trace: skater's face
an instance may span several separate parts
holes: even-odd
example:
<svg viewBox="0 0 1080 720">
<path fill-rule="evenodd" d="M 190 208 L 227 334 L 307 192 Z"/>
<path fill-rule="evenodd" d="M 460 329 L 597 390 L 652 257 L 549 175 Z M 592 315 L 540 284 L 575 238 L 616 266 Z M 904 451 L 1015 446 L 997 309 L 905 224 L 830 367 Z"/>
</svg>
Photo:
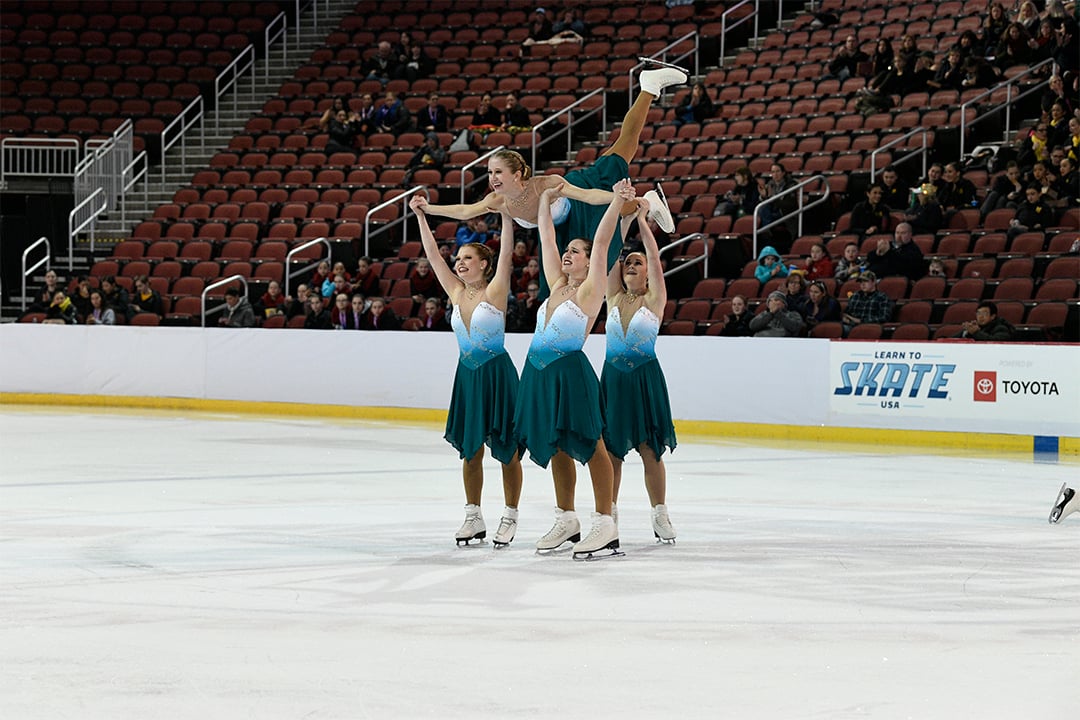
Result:
<svg viewBox="0 0 1080 720">
<path fill-rule="evenodd" d="M 628 290 L 635 292 L 645 288 L 647 284 L 647 264 L 645 258 L 639 253 L 630 253 L 626 258 L 623 265 L 623 280 Z"/>
<path fill-rule="evenodd" d="M 468 283 L 476 282 L 484 277 L 485 268 L 487 264 L 486 260 L 482 259 L 477 251 L 473 248 L 465 246 L 458 253 L 455 266 L 455 270 L 459 278 Z"/>
<path fill-rule="evenodd" d="M 492 158 L 488 165 L 490 186 L 494 192 L 499 193 L 503 192 L 507 189 L 517 190 L 522 183 L 521 171 L 512 171 L 509 165 L 504 161 L 498 158 Z"/>
<path fill-rule="evenodd" d="M 587 275 L 589 267 L 588 248 L 585 242 L 580 239 L 574 239 L 568 244 L 567 248 L 562 257 L 563 269 L 571 278 L 582 279 Z"/>
</svg>

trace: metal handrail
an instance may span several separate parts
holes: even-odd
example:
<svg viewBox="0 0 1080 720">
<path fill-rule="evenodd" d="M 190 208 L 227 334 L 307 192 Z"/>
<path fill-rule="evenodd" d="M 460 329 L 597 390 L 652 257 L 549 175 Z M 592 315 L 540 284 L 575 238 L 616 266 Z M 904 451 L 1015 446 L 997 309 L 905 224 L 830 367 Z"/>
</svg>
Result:
<svg viewBox="0 0 1080 720">
<path fill-rule="evenodd" d="M 1004 126 L 1007 132 L 1011 124 L 1011 114 L 1013 99 L 1012 95 L 1013 87 L 1019 85 L 1019 81 L 1049 64 L 1054 63 L 1053 59 L 1047 59 L 988 89 L 960 105 L 960 158 L 965 156 L 967 125 L 966 112 L 968 107 L 1002 89 L 1006 90 L 1006 99 L 1004 103 L 990 108 L 987 112 L 973 118 L 971 125 L 988 117 L 992 114 L 1000 112 L 1004 107 L 1005 115 L 1005 122 Z M 1015 99 L 1017 100 L 1040 89 L 1050 81 L 1048 79 L 1019 94 Z"/>
<path fill-rule="evenodd" d="M 744 0 L 734 5 L 723 12 L 721 16 L 720 48 L 718 66 L 723 68 L 725 56 L 726 36 L 728 31 L 733 29 L 752 19 L 755 21 L 754 38 L 758 33 L 758 27 L 759 9 L 758 0 Z M 752 2 L 754 3 L 754 12 L 734 22 L 729 27 L 728 22 L 729 16 L 737 10 Z"/>
<path fill-rule="evenodd" d="M 23 251 L 21 264 L 22 274 L 21 299 L 21 310 L 26 311 L 27 285 L 27 278 L 36 270 L 43 265 L 47 265 L 51 258 L 51 247 L 47 237 L 42 236 Z M 46 250 L 46 255 L 32 267 L 28 269 L 26 265 L 28 255 L 31 251 L 44 242 Z"/>
<path fill-rule="evenodd" d="M 664 62 L 674 64 L 692 54 L 694 58 L 694 69 L 692 75 L 696 76 L 700 74 L 700 34 L 696 31 L 692 31 L 647 57 L 653 59 L 659 58 Z M 647 64 L 642 60 L 627 71 L 628 79 L 628 89 L 629 97 L 628 102 L 632 104 L 634 100 L 635 78 L 635 72 Z M 667 56 L 668 51 L 674 50 L 674 47 L 692 38 L 694 43 L 693 49 L 670 59 Z"/>
<path fill-rule="evenodd" d="M 922 133 L 922 148 L 921 155 L 923 159 L 923 165 L 920 177 L 925 176 L 927 171 L 927 161 L 930 148 L 928 142 L 929 131 L 925 128 L 920 126 L 897 138 L 877 148 L 871 152 L 870 159 L 870 175 L 869 179 L 872 184 L 876 177 L 876 161 L 878 153 L 882 152 L 916 134 Z M 903 163 L 915 155 L 911 154 L 895 162 L 895 164 Z"/>
<path fill-rule="evenodd" d="M 663 273 L 665 278 L 699 264 L 705 263 L 703 270 L 703 277 L 708 279 L 708 267 L 707 262 L 709 255 L 709 244 L 710 236 L 704 233 L 692 233 L 692 234 L 679 238 L 660 248 L 658 254 L 662 257 L 667 251 L 672 250 L 681 245 L 687 242 L 698 239 L 704 239 L 705 241 L 702 254 L 689 260 L 678 266 L 668 270 Z"/>
<path fill-rule="evenodd" d="M 280 12 L 273 20 L 268 23 L 264 31 L 265 71 L 265 80 L 269 82 L 270 76 L 269 50 L 273 43 L 287 31 L 287 20 L 284 12 Z M 287 66 L 287 51 L 288 45 L 287 41 L 282 41 L 283 64 Z M 299 29 L 299 0 L 298 0 L 296 9 L 297 17 L 297 26 Z M 298 47 L 299 49 L 300 33 L 296 32 Z"/>
<path fill-rule="evenodd" d="M 321 262 L 322 258 L 316 260 L 294 271 L 290 271 L 290 266 L 293 256 L 302 251 L 317 244 L 323 244 L 326 249 L 326 259 L 330 258 L 332 248 L 329 241 L 326 237 L 319 237 L 304 243 L 290 250 L 287 254 L 285 262 L 285 285 L 284 292 L 287 297 L 290 292 L 290 282 L 291 278 L 299 275 Z"/>
<path fill-rule="evenodd" d="M 754 209 L 752 216 L 753 227 L 752 236 L 752 251 L 755 259 L 758 254 L 758 233 L 777 226 L 785 222 L 791 214 L 796 214 L 798 218 L 798 230 L 797 235 L 802 235 L 802 216 L 805 211 L 825 201 L 831 195 L 831 188 L 825 175 L 819 174 L 805 179 L 792 187 L 760 202 Z M 793 212 L 759 228 L 759 217 L 761 208 L 778 200 L 792 193 L 798 193 L 798 207 Z M 823 195 L 812 203 L 804 204 L 804 187 L 815 182 L 821 182 L 824 186 L 825 190 Z"/>
<path fill-rule="evenodd" d="M 370 246 L 371 232 L 370 227 L 372 215 L 384 208 L 388 207 L 401 200 L 403 204 L 403 210 L 400 217 L 379 228 L 376 232 L 384 232 L 400 223 L 405 223 L 402 238 L 402 243 L 407 242 L 408 230 L 408 198 L 418 192 L 423 191 L 429 200 L 431 195 L 427 186 L 420 185 L 413 188 L 370 209 L 365 217 L 364 230 L 364 256 L 370 256 Z"/>
<path fill-rule="evenodd" d="M 200 94 L 194 98 L 164 129 L 161 134 L 161 182 L 163 189 L 166 183 L 166 174 L 167 164 L 165 160 L 167 151 L 179 141 L 181 149 L 181 173 L 187 168 L 183 161 L 186 156 L 187 131 L 204 118 L 204 101 Z M 199 138 L 200 151 L 205 149 L 205 133 L 200 133 Z M 193 114 L 189 121 L 189 113 Z"/>
<path fill-rule="evenodd" d="M 98 216 L 104 212 L 107 207 L 107 198 L 104 190 L 99 187 L 89 196 L 71 210 L 68 216 L 69 256 L 69 272 L 73 271 L 74 263 L 74 246 L 75 236 L 85 228 L 90 225 L 91 248 L 91 254 L 94 250 L 94 242 L 95 238 L 93 227 Z M 90 206 L 94 200 L 100 200 L 101 205 L 95 209 L 91 208 L 89 217 L 77 226 L 73 227 L 77 216 L 84 208 Z"/>
<path fill-rule="evenodd" d="M 119 197 L 120 217 L 122 224 L 126 225 L 126 209 L 128 193 L 141 181 L 145 181 L 142 187 L 143 202 L 148 204 L 149 198 L 148 180 L 150 171 L 148 155 L 145 150 L 139 153 L 128 165 L 124 167 L 122 173 L 124 178 L 131 178 L 123 184 Z M 141 170 L 137 170 L 135 166 L 141 166 Z"/>
<path fill-rule="evenodd" d="M 466 190 L 479 182 L 479 178 L 475 178 L 466 185 L 464 173 L 472 167 L 485 161 L 498 152 L 506 149 L 506 146 L 500 145 L 481 156 L 466 164 L 461 168 L 460 187 L 460 203 L 465 204 Z"/>
<path fill-rule="evenodd" d="M 220 108 L 223 95 L 231 89 L 235 87 L 232 97 L 233 115 L 237 114 L 239 90 L 239 80 L 247 70 L 251 70 L 251 100 L 255 100 L 255 74 L 253 70 L 255 62 L 255 50 L 253 44 L 248 44 L 214 79 L 214 94 L 215 108 Z M 220 110 L 215 115 L 215 132 L 219 130 Z"/>
<path fill-rule="evenodd" d="M 553 140 L 563 132 L 567 132 L 567 151 L 569 152 L 572 147 L 573 110 L 595 96 L 600 95 L 601 103 L 599 108 L 593 108 L 578 117 L 579 122 L 601 111 L 601 127 L 606 127 L 607 122 L 606 111 L 606 94 L 604 88 L 597 88 L 542 121 L 531 129 L 532 143 L 531 165 L 535 170 L 537 161 L 537 148 Z M 555 121 L 566 113 L 567 116 L 567 126 L 538 142 L 537 137 L 539 129 Z"/>
<path fill-rule="evenodd" d="M 201 327 L 205 328 L 207 315 L 206 302 L 208 294 L 211 290 L 231 283 L 238 280 L 243 284 L 245 297 L 248 291 L 248 281 L 243 275 L 235 274 L 226 278 L 220 279 L 211 284 L 204 289 L 201 295 L 200 316 L 201 314 Z M 209 311 L 213 313 L 220 312 L 225 303 L 223 303 Z"/>
</svg>

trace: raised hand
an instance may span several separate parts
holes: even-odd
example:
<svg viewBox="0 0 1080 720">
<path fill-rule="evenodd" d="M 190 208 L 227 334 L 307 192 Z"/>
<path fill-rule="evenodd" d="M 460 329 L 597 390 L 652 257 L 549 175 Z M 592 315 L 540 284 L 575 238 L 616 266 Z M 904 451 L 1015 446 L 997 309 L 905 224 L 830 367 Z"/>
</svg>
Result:
<svg viewBox="0 0 1080 720">
<path fill-rule="evenodd" d="M 410 198 L 409 206 L 414 212 L 419 213 L 426 211 L 428 203 L 427 198 L 422 195 L 418 194 Z"/>
</svg>

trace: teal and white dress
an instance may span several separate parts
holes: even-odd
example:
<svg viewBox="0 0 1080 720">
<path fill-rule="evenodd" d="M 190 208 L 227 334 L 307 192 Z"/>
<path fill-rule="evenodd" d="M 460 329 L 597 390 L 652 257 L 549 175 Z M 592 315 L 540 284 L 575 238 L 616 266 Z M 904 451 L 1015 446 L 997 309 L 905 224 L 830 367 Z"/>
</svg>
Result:
<svg viewBox="0 0 1080 720">
<path fill-rule="evenodd" d="M 601 377 L 601 401 L 605 418 L 604 438 L 608 451 L 620 458 L 643 443 L 647 444 L 659 459 L 666 449 L 675 450 L 676 438 L 671 415 L 670 402 L 665 378 L 655 353 L 655 346 L 661 323 L 661 319 L 644 305 L 633 314 L 624 335 L 620 307 L 610 307 L 605 327 L 606 337 L 606 358 Z"/>
<path fill-rule="evenodd" d="M 536 327 L 522 374 L 514 420 L 520 443 L 528 450 L 532 460 L 544 468 L 559 449 L 583 464 L 591 459 L 604 432 L 597 377 L 582 349 L 589 330 L 589 317 L 570 299 L 556 307 L 549 322 L 547 318 L 547 300 L 538 309 Z"/>
<path fill-rule="evenodd" d="M 513 363 L 504 346 L 505 314 L 483 300 L 474 309 L 469 327 L 464 323 L 459 306 L 452 307 L 451 324 L 458 342 L 460 354 L 454 382 L 444 437 L 459 452 L 462 459 L 472 458 L 486 443 L 493 457 L 506 465 L 519 449 L 513 424 L 513 416 L 518 391 L 519 379 Z"/>
</svg>

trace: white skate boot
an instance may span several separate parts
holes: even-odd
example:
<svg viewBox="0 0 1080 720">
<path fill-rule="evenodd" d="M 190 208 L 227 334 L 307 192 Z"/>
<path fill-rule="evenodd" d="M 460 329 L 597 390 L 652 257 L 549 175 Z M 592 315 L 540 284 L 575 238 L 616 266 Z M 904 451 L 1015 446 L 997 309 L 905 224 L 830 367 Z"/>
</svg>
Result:
<svg viewBox="0 0 1080 720">
<path fill-rule="evenodd" d="M 471 540 L 483 540 L 486 536 L 486 526 L 481 513 L 480 506 L 472 504 L 465 505 L 466 516 L 462 526 L 456 533 L 455 538 L 457 545 L 469 545 Z"/>
<path fill-rule="evenodd" d="M 1068 487 L 1063 483 L 1049 517 L 1049 524 L 1057 524 L 1065 517 L 1074 512 L 1080 510 L 1080 497 L 1073 488 Z"/>
<path fill-rule="evenodd" d="M 556 508 L 556 518 L 553 527 L 541 538 L 536 543 L 537 552 L 544 554 L 555 550 L 566 542 L 577 542 L 581 539 L 580 528 L 580 523 L 575 511 Z"/>
<path fill-rule="evenodd" d="M 658 62 L 649 60 L 650 64 L 661 65 L 654 69 L 644 70 L 639 73 L 639 83 L 642 91 L 658 97 L 660 96 L 664 88 L 674 85 L 686 84 L 688 77 L 687 73 L 676 66 L 666 64 L 662 65 Z"/>
<path fill-rule="evenodd" d="M 666 198 L 663 191 L 662 186 L 658 183 L 655 190 L 647 191 L 642 197 L 649 202 L 649 208 L 648 217 L 656 222 L 659 227 L 667 233 L 673 233 L 675 229 L 675 224 L 674 219 L 666 202 Z"/>
<path fill-rule="evenodd" d="M 505 507 L 499 526 L 493 538 L 493 544 L 496 549 L 508 546 L 515 537 L 518 517 L 518 510 L 515 508 Z"/>
<path fill-rule="evenodd" d="M 669 517 L 667 509 L 665 504 L 659 504 L 653 507 L 651 515 L 652 526 L 654 534 L 658 542 L 675 544 L 676 534 Z"/>
<path fill-rule="evenodd" d="M 572 557 L 576 560 L 597 560 L 624 554 L 619 549 L 618 530 L 611 516 L 593 512 L 592 517 L 593 525 L 585 539 L 574 545 Z"/>
</svg>

